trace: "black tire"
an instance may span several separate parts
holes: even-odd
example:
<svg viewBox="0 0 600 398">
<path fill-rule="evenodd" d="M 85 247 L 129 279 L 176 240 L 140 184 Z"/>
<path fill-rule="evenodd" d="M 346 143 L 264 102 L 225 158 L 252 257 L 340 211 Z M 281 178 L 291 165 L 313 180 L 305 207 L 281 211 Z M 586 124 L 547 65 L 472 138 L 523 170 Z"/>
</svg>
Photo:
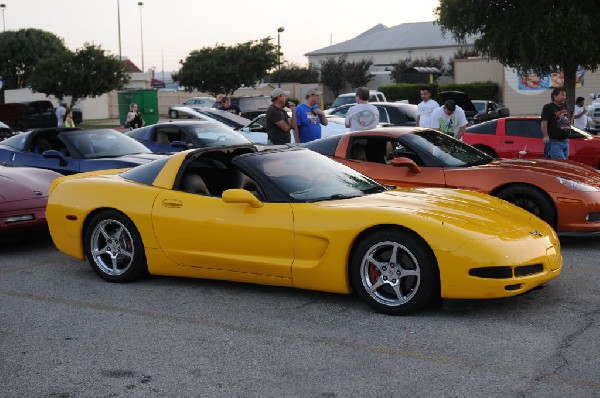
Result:
<svg viewBox="0 0 600 398">
<path fill-rule="evenodd" d="M 490 148 L 486 146 L 475 146 L 475 148 L 481 151 L 494 158 L 498 158 L 498 156 L 493 149 Z"/>
<path fill-rule="evenodd" d="M 410 232 L 397 229 L 386 229 L 373 232 L 360 241 L 353 253 L 350 263 L 349 273 L 351 285 L 355 293 L 368 305 L 377 311 L 391 315 L 400 315 L 409 313 L 419 309 L 428 304 L 439 295 L 439 276 L 436 259 L 431 250 L 421 239 Z"/>
<path fill-rule="evenodd" d="M 556 229 L 557 221 L 557 217 L 554 205 L 549 197 L 542 191 L 537 188 L 525 185 L 513 185 L 504 188 L 496 192 L 494 196 L 498 197 L 524 209 L 540 218 L 550 225 L 552 228 Z"/>
<path fill-rule="evenodd" d="M 170 118 L 175 119 L 177 119 L 179 116 L 177 111 L 175 110 L 170 110 L 169 113 Z"/>
<path fill-rule="evenodd" d="M 99 276 L 111 282 L 130 282 L 147 274 L 147 266 L 142 241 L 138 231 L 132 221 L 120 212 L 108 210 L 95 215 L 89 223 L 85 233 L 84 248 L 86 256 L 92 268 Z"/>
</svg>

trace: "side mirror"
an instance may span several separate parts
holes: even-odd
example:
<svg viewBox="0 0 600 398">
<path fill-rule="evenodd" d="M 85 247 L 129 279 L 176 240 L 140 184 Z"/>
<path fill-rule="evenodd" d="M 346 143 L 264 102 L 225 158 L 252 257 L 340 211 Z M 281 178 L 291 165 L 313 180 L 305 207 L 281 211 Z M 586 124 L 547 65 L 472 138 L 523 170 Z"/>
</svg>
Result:
<svg viewBox="0 0 600 398">
<path fill-rule="evenodd" d="M 245 203 L 249 205 L 254 208 L 259 208 L 263 206 L 263 204 L 258 198 L 248 191 L 244 189 L 227 189 L 222 194 L 222 200 L 227 203 Z"/>
<path fill-rule="evenodd" d="M 415 173 L 419 173 L 421 172 L 421 168 L 411 159 L 406 157 L 399 157 L 391 160 L 391 164 L 395 167 L 408 167 L 411 172 Z"/>
<path fill-rule="evenodd" d="M 43 158 L 54 158 L 59 160 L 59 164 L 62 166 L 66 166 L 68 162 L 65 156 L 60 152 L 56 150 L 47 150 L 42 153 Z"/>
</svg>

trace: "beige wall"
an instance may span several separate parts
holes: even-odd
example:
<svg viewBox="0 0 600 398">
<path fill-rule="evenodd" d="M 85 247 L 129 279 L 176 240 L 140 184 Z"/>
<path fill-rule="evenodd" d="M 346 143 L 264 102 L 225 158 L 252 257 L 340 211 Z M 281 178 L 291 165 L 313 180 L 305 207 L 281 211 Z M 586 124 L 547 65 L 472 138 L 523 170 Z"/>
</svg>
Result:
<svg viewBox="0 0 600 398">
<path fill-rule="evenodd" d="M 550 90 L 519 90 L 518 85 L 518 79 L 516 71 L 510 68 L 505 68 L 498 61 L 479 58 L 479 59 L 455 60 L 455 77 L 457 83 L 466 83 L 480 81 L 490 81 L 497 82 L 500 86 L 501 94 L 499 100 L 510 109 L 510 114 L 514 116 L 532 115 L 539 116 L 543 105 L 550 102 Z M 593 72 L 586 71 L 584 77 L 584 82 L 583 87 L 576 89 L 576 96 L 584 97 L 587 105 L 592 101 L 588 94 L 600 92 L 600 72 Z"/>
</svg>

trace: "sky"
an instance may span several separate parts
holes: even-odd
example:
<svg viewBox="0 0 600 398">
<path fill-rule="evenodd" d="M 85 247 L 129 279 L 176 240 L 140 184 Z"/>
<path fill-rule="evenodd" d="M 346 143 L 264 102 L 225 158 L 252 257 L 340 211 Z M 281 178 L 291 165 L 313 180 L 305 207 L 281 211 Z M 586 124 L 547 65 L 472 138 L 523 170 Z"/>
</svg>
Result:
<svg viewBox="0 0 600 398">
<path fill-rule="evenodd" d="M 380 23 L 390 27 L 404 23 L 434 21 L 433 9 L 439 5 L 439 0 L 374 0 L 366 1 L 348 0 L 344 1 L 334 0 L 317 2 L 249 0 L 144 0 L 141 7 L 138 0 L 0 0 L 0 4 L 5 5 L 1 27 L 7 30 L 34 28 L 50 32 L 63 39 L 66 46 L 73 51 L 83 47 L 84 43 L 92 43 L 100 46 L 109 53 L 119 56 L 119 35 L 121 44 L 121 55 L 128 58 L 142 69 L 142 44 L 144 70 L 171 71 L 180 69 L 179 61 L 185 59 L 191 51 L 220 44 L 229 45 L 270 37 L 277 43 L 277 31 L 280 26 L 285 29 L 280 35 L 282 60 L 307 66 L 309 60 L 303 54 L 348 40 Z M 120 36 L 118 21 L 120 13 Z"/>
</svg>

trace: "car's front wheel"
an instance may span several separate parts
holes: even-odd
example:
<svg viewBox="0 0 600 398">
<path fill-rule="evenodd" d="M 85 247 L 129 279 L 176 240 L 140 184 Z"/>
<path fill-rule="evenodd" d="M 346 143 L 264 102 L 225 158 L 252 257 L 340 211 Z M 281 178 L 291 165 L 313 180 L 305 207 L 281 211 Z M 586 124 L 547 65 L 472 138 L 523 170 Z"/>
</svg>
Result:
<svg viewBox="0 0 600 398">
<path fill-rule="evenodd" d="M 177 119 L 179 116 L 177 111 L 175 110 L 170 110 L 169 113 L 170 118 Z"/>
<path fill-rule="evenodd" d="M 98 275 L 111 282 L 129 282 L 147 274 L 147 267 L 141 238 L 137 229 L 131 220 L 121 213 L 116 211 L 108 210 L 95 215 L 88 224 L 85 235 L 84 248 L 86 256 L 91 266 Z"/>
<path fill-rule="evenodd" d="M 431 302 L 439 293 L 439 276 L 436 259 L 428 245 L 411 232 L 398 229 L 385 229 L 370 234 L 359 243 L 353 253 L 350 265 L 350 280 L 353 289 L 359 297 L 371 307 L 380 312 L 395 315 L 405 314 L 421 308 Z"/>
</svg>

